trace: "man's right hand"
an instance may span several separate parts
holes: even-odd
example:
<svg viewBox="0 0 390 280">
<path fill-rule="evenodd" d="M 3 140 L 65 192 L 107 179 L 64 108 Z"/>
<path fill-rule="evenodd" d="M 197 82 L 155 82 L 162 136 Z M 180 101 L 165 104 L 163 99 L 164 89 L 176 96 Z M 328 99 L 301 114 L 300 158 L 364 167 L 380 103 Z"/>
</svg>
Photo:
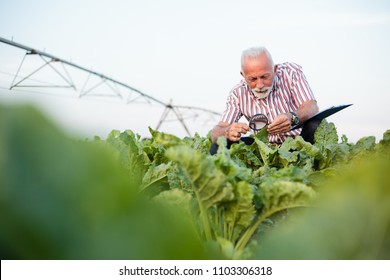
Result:
<svg viewBox="0 0 390 280">
<path fill-rule="evenodd" d="M 213 142 L 215 142 L 219 136 L 223 136 L 233 142 L 236 142 L 240 140 L 242 134 L 243 134 L 247 133 L 250 129 L 248 125 L 244 123 L 234 123 L 230 124 L 225 122 L 219 122 L 219 123 L 215 128 L 214 126 L 212 137 Z"/>
</svg>

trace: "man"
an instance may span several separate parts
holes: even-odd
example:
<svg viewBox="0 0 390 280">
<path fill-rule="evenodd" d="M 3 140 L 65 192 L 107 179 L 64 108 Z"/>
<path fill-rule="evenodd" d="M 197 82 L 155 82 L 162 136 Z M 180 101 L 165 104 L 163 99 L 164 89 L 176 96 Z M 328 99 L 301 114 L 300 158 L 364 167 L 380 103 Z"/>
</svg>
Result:
<svg viewBox="0 0 390 280">
<path fill-rule="evenodd" d="M 220 122 L 213 128 L 211 136 L 213 143 L 221 136 L 227 137 L 228 142 L 228 146 L 241 140 L 248 144 L 254 143 L 252 138 L 241 138 L 241 135 L 247 133 L 250 129 L 246 123 L 238 122 L 243 115 L 248 121 L 253 115 L 261 113 L 267 116 L 269 123 L 267 130 L 269 134 L 269 143 L 280 144 L 285 141 L 287 137 L 294 137 L 301 134 L 305 140 L 313 143 L 313 138 L 314 132 L 319 122 L 308 124 L 301 128 L 290 131 L 291 126 L 305 121 L 318 112 L 318 107 L 316 101 L 307 81 L 299 65 L 292 63 L 285 63 L 274 65 L 271 55 L 265 47 L 256 47 L 243 51 L 241 58 L 241 74 L 244 79 L 232 89 L 228 97 L 226 109 Z M 218 148 L 215 142 L 210 151 L 211 154 L 215 154 Z"/>
</svg>

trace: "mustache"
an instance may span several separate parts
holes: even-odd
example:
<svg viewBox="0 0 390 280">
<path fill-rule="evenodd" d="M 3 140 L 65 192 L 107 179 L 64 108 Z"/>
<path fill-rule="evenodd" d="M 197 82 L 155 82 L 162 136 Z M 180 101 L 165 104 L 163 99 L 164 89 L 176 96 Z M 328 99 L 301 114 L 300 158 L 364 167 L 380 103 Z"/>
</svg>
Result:
<svg viewBox="0 0 390 280">
<path fill-rule="evenodd" d="M 256 88 L 252 89 L 254 92 L 259 93 L 264 93 L 268 91 L 271 87 L 265 87 L 261 88 Z"/>
</svg>

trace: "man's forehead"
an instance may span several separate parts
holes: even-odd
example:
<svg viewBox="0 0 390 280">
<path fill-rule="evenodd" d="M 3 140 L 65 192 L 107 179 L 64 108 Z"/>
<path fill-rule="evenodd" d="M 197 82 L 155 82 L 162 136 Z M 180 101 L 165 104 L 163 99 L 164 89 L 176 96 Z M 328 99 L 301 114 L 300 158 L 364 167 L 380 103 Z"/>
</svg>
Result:
<svg viewBox="0 0 390 280">
<path fill-rule="evenodd" d="M 268 65 L 257 65 L 251 64 L 253 65 L 244 65 L 243 69 L 243 73 L 247 76 L 251 77 L 255 77 L 262 76 L 268 74 L 272 74 L 273 72 L 273 71 L 272 67 L 268 67 Z"/>
<path fill-rule="evenodd" d="M 270 60 L 265 56 L 266 57 L 249 58 L 245 58 L 243 62 L 243 70 L 256 70 L 261 71 L 259 70 L 266 71 L 271 71 L 272 73 L 272 64 Z"/>
</svg>

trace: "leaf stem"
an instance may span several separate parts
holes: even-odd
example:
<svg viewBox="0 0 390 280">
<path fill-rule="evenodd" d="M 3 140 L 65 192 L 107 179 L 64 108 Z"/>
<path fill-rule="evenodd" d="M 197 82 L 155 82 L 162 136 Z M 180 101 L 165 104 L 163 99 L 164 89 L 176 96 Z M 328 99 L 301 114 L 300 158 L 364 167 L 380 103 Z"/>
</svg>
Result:
<svg viewBox="0 0 390 280">
<path fill-rule="evenodd" d="M 235 247 L 237 251 L 240 251 L 244 249 L 253 235 L 264 220 L 276 213 L 283 210 L 292 209 L 290 208 L 306 207 L 307 205 L 300 204 L 298 205 L 292 205 L 285 207 L 281 207 L 275 208 L 272 210 L 262 213 L 253 224 L 249 227 L 247 229 L 245 232 L 238 241 Z"/>
<path fill-rule="evenodd" d="M 212 240 L 212 235 L 209 220 L 207 214 L 207 209 L 206 209 L 201 201 L 198 193 L 193 185 L 193 183 L 191 183 L 192 186 L 195 192 L 200 212 L 201 219 L 203 224 L 205 236 L 206 240 L 208 241 Z"/>
</svg>

